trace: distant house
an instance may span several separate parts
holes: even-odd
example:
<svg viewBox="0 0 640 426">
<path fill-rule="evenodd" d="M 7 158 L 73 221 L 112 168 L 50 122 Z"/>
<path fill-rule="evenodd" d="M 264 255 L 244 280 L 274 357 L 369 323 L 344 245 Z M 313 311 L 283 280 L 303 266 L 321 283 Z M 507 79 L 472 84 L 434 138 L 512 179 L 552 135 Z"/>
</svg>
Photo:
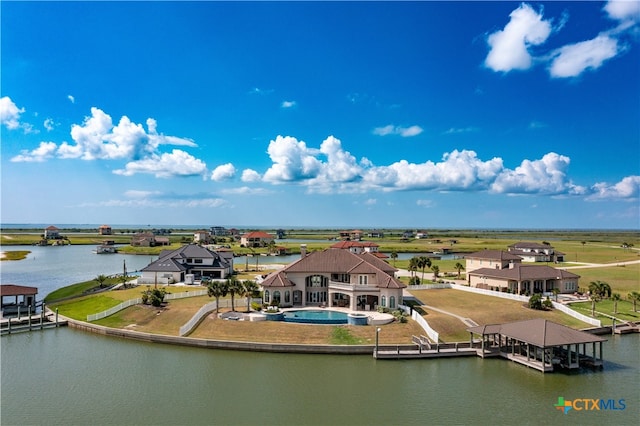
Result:
<svg viewBox="0 0 640 426">
<path fill-rule="evenodd" d="M 508 251 L 513 254 L 520 256 L 524 262 L 564 262 L 564 253 L 558 252 L 551 246 L 547 244 L 543 244 L 532 242 L 519 242 L 509 246 Z"/>
<path fill-rule="evenodd" d="M 384 232 L 380 230 L 372 230 L 367 234 L 369 238 L 384 238 Z"/>
<path fill-rule="evenodd" d="M 422 230 L 418 230 L 417 232 L 416 230 L 415 237 L 417 239 L 425 239 L 429 238 L 429 237 L 427 232 Z"/>
<path fill-rule="evenodd" d="M 203 230 L 198 230 L 194 232 L 194 242 L 199 243 L 207 244 L 208 243 L 210 239 L 210 235 L 209 231 Z"/>
<path fill-rule="evenodd" d="M 276 235 L 278 239 L 282 239 L 286 238 L 286 231 L 283 229 L 280 229 L 276 230 Z"/>
<path fill-rule="evenodd" d="M 260 231 L 254 231 L 245 234 L 241 236 L 241 245 L 245 247 L 265 247 L 274 241 L 274 237 L 270 234 Z"/>
<path fill-rule="evenodd" d="M 170 245 L 170 241 L 168 237 L 163 237 L 157 236 L 151 232 L 141 232 L 143 233 L 138 233 L 133 236 L 130 245 L 137 247 L 152 247 L 159 246 Z"/>
<path fill-rule="evenodd" d="M 395 277 L 396 269 L 370 253 L 355 254 L 348 250 L 331 248 L 306 254 L 304 247 L 300 259 L 280 270 L 269 275 L 261 284 L 264 291 L 264 303 L 278 302 L 281 307 L 302 306 L 325 306 L 348 307 L 353 310 L 374 310 L 378 305 L 395 309 L 402 301 L 402 291 L 406 286 Z"/>
<path fill-rule="evenodd" d="M 107 225 L 101 225 L 98 229 L 99 236 L 100 235 L 112 235 L 113 232 L 111 227 Z"/>
<path fill-rule="evenodd" d="M 379 253 L 379 245 L 375 243 L 366 241 L 365 242 L 359 241 L 341 241 L 330 246 L 330 248 L 333 248 L 349 250 L 352 253 L 357 254 L 361 254 L 366 252 L 371 253 L 380 258 L 384 258 L 388 257 L 383 253 Z"/>
<path fill-rule="evenodd" d="M 44 239 L 56 239 L 60 238 L 60 229 L 52 225 L 44 229 Z"/>
<path fill-rule="evenodd" d="M 347 231 L 340 231 L 339 235 L 340 239 L 345 240 L 358 241 L 362 238 L 363 232 L 364 231 L 358 230 L 351 230 Z"/>
<path fill-rule="evenodd" d="M 230 235 L 230 232 L 225 227 L 219 226 L 213 226 L 209 229 L 211 230 L 211 235 L 214 236 L 226 236 Z"/>
<path fill-rule="evenodd" d="M 138 279 L 138 284 L 169 284 L 183 282 L 190 274 L 195 281 L 203 278 L 218 279 L 224 279 L 233 273 L 233 256 L 224 255 L 195 244 L 189 244 L 175 250 L 165 250 L 161 252 L 157 260 L 141 269 L 141 275 Z"/>
<path fill-rule="evenodd" d="M 501 291 L 507 291 L 511 293 L 518 294 L 551 293 L 555 287 L 561 293 L 572 293 L 577 291 L 580 276 L 567 271 L 544 265 L 524 265 L 520 263 L 511 263 L 508 268 L 501 269 L 491 268 L 482 268 L 467 272 L 468 283 L 472 287 Z"/>
<path fill-rule="evenodd" d="M 516 255 L 500 250 L 482 250 L 465 256 L 466 261 L 465 270 L 468 272 L 478 269 L 485 268 L 502 269 L 509 268 L 511 263 L 522 263 L 522 258 Z"/>
</svg>

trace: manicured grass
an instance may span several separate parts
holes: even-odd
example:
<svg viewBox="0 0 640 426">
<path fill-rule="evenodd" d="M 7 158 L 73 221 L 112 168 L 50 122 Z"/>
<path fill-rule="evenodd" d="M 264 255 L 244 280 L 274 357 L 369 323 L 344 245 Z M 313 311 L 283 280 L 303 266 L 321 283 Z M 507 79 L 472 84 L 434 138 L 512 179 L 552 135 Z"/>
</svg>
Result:
<svg viewBox="0 0 640 426">
<path fill-rule="evenodd" d="M 538 311 L 527 308 L 522 302 L 475 294 L 459 290 L 448 289 L 414 290 L 409 289 L 412 294 L 425 304 L 441 309 L 472 320 L 481 325 L 502 323 L 539 318 L 543 318 L 578 329 L 588 327 L 589 325 L 558 311 Z M 441 340 L 446 341 L 468 340 L 469 334 L 466 330 L 467 326 L 462 322 L 454 317 L 445 315 L 422 306 L 427 313 L 424 317 L 432 328 L 440 333 Z"/>
<path fill-rule="evenodd" d="M 580 286 L 581 290 L 586 291 L 590 282 L 597 281 L 603 281 L 608 283 L 611 287 L 613 293 L 620 293 L 624 299 L 629 292 L 636 291 L 640 291 L 640 264 L 635 264 L 631 265 L 614 266 L 603 268 L 592 268 L 569 270 L 581 276 L 580 281 Z"/>
<path fill-rule="evenodd" d="M 13 251 L 5 251 L 3 252 L 3 256 L 0 260 L 5 261 L 11 261 L 22 260 L 26 258 L 31 251 L 21 251 L 15 250 Z"/>
<path fill-rule="evenodd" d="M 600 320 L 603 325 L 611 325 L 613 322 L 612 316 L 618 319 L 618 324 L 622 321 L 640 321 L 640 312 L 634 312 L 632 302 L 625 300 L 618 301 L 617 308 L 617 313 L 614 313 L 614 302 L 609 299 L 607 299 L 597 302 L 595 308 L 596 314 L 595 318 Z M 571 303 L 569 306 L 578 312 L 591 317 L 591 311 L 592 304 L 589 300 L 588 302 Z"/>
<path fill-rule="evenodd" d="M 58 300 L 71 297 L 79 297 L 85 294 L 89 290 L 100 287 L 96 280 L 91 280 L 67 286 L 54 291 L 45 297 L 45 302 L 48 303 Z M 108 278 L 104 283 L 104 288 L 121 282 L 118 278 Z"/>
<path fill-rule="evenodd" d="M 355 345 L 363 343 L 363 339 L 355 337 L 348 328 L 344 327 L 333 327 L 330 339 L 330 343 L 336 345 Z"/>
<path fill-rule="evenodd" d="M 54 310 L 58 308 L 60 314 L 75 319 L 83 321 L 87 321 L 87 316 L 93 314 L 101 312 L 120 304 L 122 301 L 105 294 L 96 295 L 83 297 L 79 299 L 75 299 L 51 305 L 50 308 Z"/>
</svg>

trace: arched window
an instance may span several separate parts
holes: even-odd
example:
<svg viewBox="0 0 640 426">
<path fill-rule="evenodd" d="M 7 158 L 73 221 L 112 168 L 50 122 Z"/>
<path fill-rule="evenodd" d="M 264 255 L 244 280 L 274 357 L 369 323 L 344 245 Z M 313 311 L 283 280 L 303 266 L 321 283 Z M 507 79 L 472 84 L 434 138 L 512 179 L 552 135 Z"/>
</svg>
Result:
<svg viewBox="0 0 640 426">
<path fill-rule="evenodd" d="M 288 289 L 286 292 L 285 290 L 284 301 L 286 303 L 290 303 L 290 292 Z"/>
<path fill-rule="evenodd" d="M 386 296 L 382 296 L 381 299 L 381 306 L 384 307 L 386 306 Z"/>
<path fill-rule="evenodd" d="M 394 296 L 390 296 L 389 301 L 389 306 L 392 310 L 393 309 L 396 307 L 395 304 L 395 298 Z"/>
<path fill-rule="evenodd" d="M 264 293 L 264 301 L 265 303 L 269 303 L 270 295 L 270 294 L 269 290 L 265 290 Z"/>
<path fill-rule="evenodd" d="M 281 297 L 280 291 L 275 290 L 273 294 L 273 298 L 274 302 L 276 302 L 280 303 Z"/>
</svg>

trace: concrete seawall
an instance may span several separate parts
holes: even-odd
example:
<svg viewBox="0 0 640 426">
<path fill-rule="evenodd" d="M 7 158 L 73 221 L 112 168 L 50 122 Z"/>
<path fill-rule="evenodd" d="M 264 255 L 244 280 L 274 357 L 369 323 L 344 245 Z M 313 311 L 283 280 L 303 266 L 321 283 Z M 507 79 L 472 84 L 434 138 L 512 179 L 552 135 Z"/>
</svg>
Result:
<svg viewBox="0 0 640 426">
<path fill-rule="evenodd" d="M 227 341 L 204 339 L 147 333 L 130 330 L 116 329 L 66 318 L 63 318 L 68 322 L 68 326 L 83 331 L 109 336 L 137 340 L 146 342 L 178 345 L 214 349 L 236 350 L 262 352 L 282 353 L 352 355 L 372 355 L 376 345 L 316 345 L 273 343 Z M 379 350 L 407 350 L 416 349 L 415 345 L 379 345 Z"/>
</svg>

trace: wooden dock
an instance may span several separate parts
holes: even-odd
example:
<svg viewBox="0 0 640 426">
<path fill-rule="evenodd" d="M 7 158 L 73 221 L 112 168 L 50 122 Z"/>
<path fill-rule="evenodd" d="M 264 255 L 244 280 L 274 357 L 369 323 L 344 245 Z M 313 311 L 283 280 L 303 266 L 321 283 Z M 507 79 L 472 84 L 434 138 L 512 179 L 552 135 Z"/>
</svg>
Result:
<svg viewBox="0 0 640 426">
<path fill-rule="evenodd" d="M 616 325 L 613 326 L 613 331 L 615 334 L 619 334 L 636 333 L 640 332 L 640 323 L 627 322 L 622 324 Z"/>
<path fill-rule="evenodd" d="M 18 318 L 2 318 L 0 321 L 0 335 L 4 336 L 10 334 L 56 328 L 67 325 L 67 320 L 57 320 L 55 314 L 43 315 L 39 314 Z"/>
<path fill-rule="evenodd" d="M 431 358 L 458 357 L 461 356 L 473 356 L 478 355 L 478 348 L 471 347 L 471 343 L 453 343 L 449 344 L 435 343 L 431 343 L 426 336 L 413 336 L 412 340 L 415 345 L 414 349 L 401 348 L 399 345 L 394 349 L 387 346 L 374 351 L 373 356 L 377 359 L 408 359 Z"/>
</svg>

